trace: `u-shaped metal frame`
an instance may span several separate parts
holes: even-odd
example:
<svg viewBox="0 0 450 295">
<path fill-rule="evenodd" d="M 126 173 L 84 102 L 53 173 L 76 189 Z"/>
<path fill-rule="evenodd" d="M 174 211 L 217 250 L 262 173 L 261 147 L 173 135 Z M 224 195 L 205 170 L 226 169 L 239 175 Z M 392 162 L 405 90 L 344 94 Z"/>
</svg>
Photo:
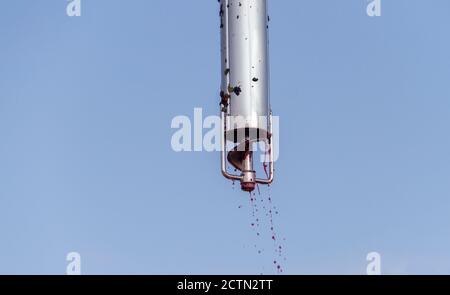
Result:
<svg viewBox="0 0 450 295">
<path fill-rule="evenodd" d="M 236 180 L 240 181 L 243 180 L 243 175 L 238 175 L 232 174 L 227 171 L 226 160 L 227 149 L 226 148 L 226 113 L 221 110 L 221 171 L 224 177 L 230 180 Z M 267 139 L 269 147 L 269 172 L 268 178 L 256 178 L 255 183 L 268 185 L 272 183 L 274 178 L 274 172 L 273 149 L 273 144 L 272 137 L 273 133 L 272 124 L 272 113 L 270 113 L 269 118 L 269 135 Z"/>
</svg>

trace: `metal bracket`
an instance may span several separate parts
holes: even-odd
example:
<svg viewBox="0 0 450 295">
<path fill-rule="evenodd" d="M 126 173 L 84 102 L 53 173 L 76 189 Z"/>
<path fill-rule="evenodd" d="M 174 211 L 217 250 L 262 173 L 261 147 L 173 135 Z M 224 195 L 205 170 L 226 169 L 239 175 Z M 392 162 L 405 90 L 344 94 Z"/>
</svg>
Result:
<svg viewBox="0 0 450 295">
<path fill-rule="evenodd" d="M 227 171 L 226 160 L 227 162 L 226 156 L 227 152 L 226 145 L 226 113 L 221 110 L 221 171 L 224 177 L 230 180 L 236 181 L 236 180 L 240 181 L 244 180 L 244 175 L 238 175 L 232 174 Z M 269 133 L 267 138 L 269 149 L 269 162 L 268 160 L 269 167 L 268 178 L 256 178 L 255 183 L 261 184 L 268 185 L 272 183 L 274 178 L 274 172 L 273 149 L 273 145 L 272 136 L 273 132 L 272 125 L 272 113 L 270 113 L 269 118 Z"/>
</svg>

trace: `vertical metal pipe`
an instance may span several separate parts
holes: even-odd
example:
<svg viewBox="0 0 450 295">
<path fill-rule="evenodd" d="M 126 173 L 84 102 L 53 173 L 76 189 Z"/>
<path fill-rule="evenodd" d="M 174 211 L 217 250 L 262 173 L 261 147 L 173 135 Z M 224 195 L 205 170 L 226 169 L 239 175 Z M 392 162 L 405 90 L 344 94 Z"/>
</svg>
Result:
<svg viewBox="0 0 450 295">
<path fill-rule="evenodd" d="M 245 120 L 233 128 L 251 128 L 267 130 L 267 124 L 263 125 L 259 124 L 258 118 L 263 117 L 267 118 L 269 114 L 268 73 L 267 31 L 268 21 L 266 0 L 228 0 L 228 43 L 229 71 L 230 108 L 230 112 L 231 116 L 242 116 Z"/>
<path fill-rule="evenodd" d="M 271 119 L 269 94 L 268 29 L 267 0 L 220 0 L 221 56 L 221 81 L 222 145 L 221 163 L 222 173 L 227 179 L 240 180 L 242 189 L 246 191 L 253 191 L 257 183 L 270 184 L 273 179 L 272 147 L 270 137 L 272 135 L 271 124 L 267 122 Z M 251 148 L 252 144 L 259 141 L 267 141 L 270 147 L 270 174 L 268 179 L 258 179 L 253 168 L 253 152 Z M 235 148 L 228 153 L 228 161 L 237 169 L 241 171 L 241 176 L 229 174 L 226 168 L 226 139 L 236 144 Z"/>
</svg>

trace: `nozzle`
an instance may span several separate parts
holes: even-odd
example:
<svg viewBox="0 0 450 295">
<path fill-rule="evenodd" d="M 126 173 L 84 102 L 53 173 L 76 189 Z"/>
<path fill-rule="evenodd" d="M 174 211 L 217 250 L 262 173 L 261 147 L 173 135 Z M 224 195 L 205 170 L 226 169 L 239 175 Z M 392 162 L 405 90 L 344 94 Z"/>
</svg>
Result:
<svg viewBox="0 0 450 295">
<path fill-rule="evenodd" d="M 242 160 L 242 173 L 241 188 L 242 190 L 247 192 L 251 192 L 255 189 L 256 185 L 256 173 L 253 169 L 253 154 L 251 151 L 247 151 L 245 152 L 244 153 L 244 157 Z"/>
<path fill-rule="evenodd" d="M 255 171 L 243 171 L 243 175 L 242 173 L 243 178 L 241 181 L 241 188 L 242 190 L 247 192 L 251 192 L 255 189 L 256 185 L 255 178 L 256 180 L 256 175 Z"/>
</svg>

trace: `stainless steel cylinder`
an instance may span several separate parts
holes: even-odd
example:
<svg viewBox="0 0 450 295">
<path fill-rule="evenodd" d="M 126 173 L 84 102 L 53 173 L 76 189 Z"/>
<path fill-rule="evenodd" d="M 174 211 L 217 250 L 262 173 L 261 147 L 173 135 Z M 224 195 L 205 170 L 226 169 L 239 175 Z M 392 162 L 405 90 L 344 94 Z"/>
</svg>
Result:
<svg viewBox="0 0 450 295">
<path fill-rule="evenodd" d="M 247 139 L 253 140 L 267 137 L 269 109 L 269 80 L 268 57 L 268 25 L 267 4 L 266 0 L 221 0 L 221 29 L 222 87 L 221 91 L 222 101 L 226 103 L 228 119 L 227 130 L 227 139 L 239 143 Z M 247 136 L 243 130 L 247 128 Z"/>
<path fill-rule="evenodd" d="M 272 126 L 269 96 L 268 27 L 267 0 L 220 0 L 221 55 L 221 87 L 222 139 L 221 166 L 222 174 L 228 179 L 240 181 L 242 190 L 252 192 L 255 188 L 257 183 L 262 184 L 270 184 L 273 180 L 273 160 L 271 135 Z M 257 178 L 253 165 L 253 144 L 264 140 L 270 147 L 270 172 L 267 179 Z M 240 175 L 231 174 L 227 171 L 226 159 L 235 169 L 241 171 Z M 225 157 L 227 140 L 234 143 L 234 148 L 228 152 L 229 156 Z"/>
</svg>

